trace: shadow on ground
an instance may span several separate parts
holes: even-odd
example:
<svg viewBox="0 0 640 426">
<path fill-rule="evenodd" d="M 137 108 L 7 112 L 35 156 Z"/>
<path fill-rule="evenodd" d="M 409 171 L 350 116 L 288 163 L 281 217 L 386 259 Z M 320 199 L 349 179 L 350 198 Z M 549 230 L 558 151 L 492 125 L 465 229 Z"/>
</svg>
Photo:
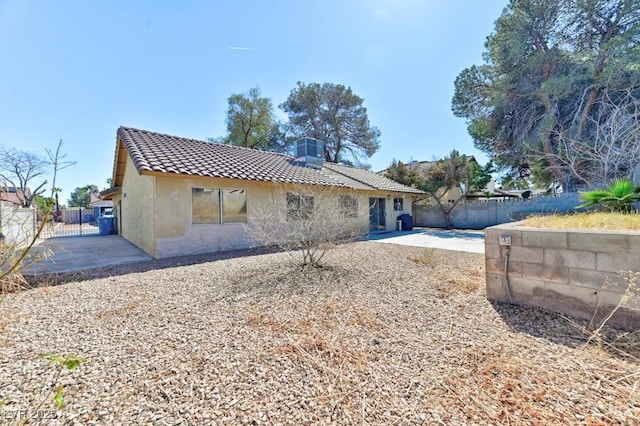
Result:
<svg viewBox="0 0 640 426">
<path fill-rule="evenodd" d="M 153 259 L 136 262 L 111 265 L 64 272 L 32 274 L 25 272 L 23 274 L 28 283 L 33 287 L 58 285 L 70 282 L 75 282 L 121 275 L 132 273 L 141 273 L 146 271 L 199 264 L 234 258 L 252 256 L 280 252 L 280 249 L 271 247 L 263 247 L 250 249 L 174 257 L 161 259 Z"/>
<path fill-rule="evenodd" d="M 511 330 L 547 340 L 560 345 L 578 349 L 588 344 L 597 345 L 597 340 L 593 339 L 589 343 L 589 339 L 593 334 L 594 327 L 588 320 L 572 318 L 562 314 L 544 310 L 536 307 L 513 305 L 498 301 L 490 301 L 493 307 Z M 602 328 L 600 335 L 602 342 L 601 349 L 613 356 L 621 359 L 640 358 L 640 331 L 630 332 L 614 326 L 606 325 Z"/>
</svg>

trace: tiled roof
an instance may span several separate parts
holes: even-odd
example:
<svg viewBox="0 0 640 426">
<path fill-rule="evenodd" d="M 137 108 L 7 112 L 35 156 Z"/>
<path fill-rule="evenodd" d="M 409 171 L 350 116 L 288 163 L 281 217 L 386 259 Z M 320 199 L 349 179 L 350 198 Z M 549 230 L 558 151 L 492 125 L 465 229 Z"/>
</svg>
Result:
<svg viewBox="0 0 640 426">
<path fill-rule="evenodd" d="M 380 175 L 366 170 L 354 167 L 332 163 L 325 163 L 324 167 L 364 184 L 370 187 L 385 191 L 400 192 L 407 192 L 419 194 L 423 194 L 424 192 L 415 188 L 409 187 Z"/>
<path fill-rule="evenodd" d="M 22 190 L 12 187 L 0 187 L 0 201 L 4 201 L 19 205 L 23 204 L 24 194 Z M 31 194 L 30 188 L 26 188 L 26 194 L 29 195 Z"/>
<path fill-rule="evenodd" d="M 173 136 L 125 127 L 120 127 L 116 133 L 124 145 L 139 173 L 152 172 L 248 180 L 345 187 L 355 187 L 349 184 L 349 179 L 342 179 L 340 174 L 363 184 L 370 189 L 401 192 L 422 193 L 414 188 L 410 188 L 365 170 L 325 163 L 325 167 L 321 169 L 306 167 L 295 161 L 292 156 L 223 144 L 213 143 Z"/>
</svg>

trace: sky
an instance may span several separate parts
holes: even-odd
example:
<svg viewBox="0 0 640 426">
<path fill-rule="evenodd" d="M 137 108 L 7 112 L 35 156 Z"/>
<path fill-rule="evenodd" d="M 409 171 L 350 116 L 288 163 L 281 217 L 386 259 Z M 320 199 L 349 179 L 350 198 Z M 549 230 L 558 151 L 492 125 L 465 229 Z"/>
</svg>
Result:
<svg viewBox="0 0 640 426">
<path fill-rule="evenodd" d="M 380 150 L 367 161 L 374 172 L 386 168 L 392 161 L 429 160 L 445 156 L 453 149 L 475 156 L 483 164 L 488 158 L 473 147 L 464 119 L 455 117 L 450 110 L 456 76 L 465 68 L 482 62 L 484 43 L 508 0 L 172 0 L 90 0 L 0 0 L 0 145 L 43 154 L 63 140 L 62 152 L 77 164 L 58 173 L 56 186 L 62 189 L 61 204 L 76 187 L 93 184 L 104 190 L 113 170 L 117 127 L 125 126 L 196 139 L 221 136 L 226 133 L 225 118 L 228 96 L 259 86 L 263 95 L 271 99 L 281 119 L 286 116 L 277 109 L 299 82 L 343 84 L 363 99 L 371 124 L 381 129 Z"/>
</svg>

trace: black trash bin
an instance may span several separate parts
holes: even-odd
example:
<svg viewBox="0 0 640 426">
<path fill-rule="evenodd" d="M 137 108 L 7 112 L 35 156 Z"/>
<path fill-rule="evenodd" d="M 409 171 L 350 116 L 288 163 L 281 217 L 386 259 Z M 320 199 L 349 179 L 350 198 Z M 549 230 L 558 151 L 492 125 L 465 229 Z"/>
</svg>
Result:
<svg viewBox="0 0 640 426">
<path fill-rule="evenodd" d="M 102 216 L 97 218 L 98 225 L 99 229 L 99 234 L 102 235 L 109 235 L 114 233 L 114 220 L 113 216 L 108 217 Z"/>
<path fill-rule="evenodd" d="M 409 231 L 413 229 L 413 223 L 412 216 L 408 214 L 402 214 L 397 217 L 397 220 L 402 222 L 402 228 L 401 230 L 405 231 Z"/>
</svg>

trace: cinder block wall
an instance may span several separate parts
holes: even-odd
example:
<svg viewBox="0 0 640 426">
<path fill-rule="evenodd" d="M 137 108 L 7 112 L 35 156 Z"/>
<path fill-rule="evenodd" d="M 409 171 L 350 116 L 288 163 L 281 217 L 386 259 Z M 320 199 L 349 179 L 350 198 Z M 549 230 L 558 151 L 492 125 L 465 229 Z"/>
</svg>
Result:
<svg viewBox="0 0 640 426">
<path fill-rule="evenodd" d="M 500 225 L 485 229 L 486 288 L 487 297 L 492 300 L 509 301 L 505 277 L 505 260 L 508 254 L 508 283 L 513 302 L 521 305 L 534 306 L 584 319 L 591 319 L 598 308 L 596 320 L 602 319 L 619 303 L 628 285 L 627 271 L 640 274 L 640 232 L 628 232 L 542 229 L 524 227 L 521 222 Z M 615 315 L 609 322 L 628 329 L 638 329 L 640 325 L 640 275 L 636 277 L 636 292 Z M 501 237 L 510 237 L 511 246 L 505 245 L 509 238 L 504 238 L 501 245 Z"/>
<path fill-rule="evenodd" d="M 498 224 L 522 220 L 524 217 L 536 214 L 543 214 L 563 212 L 572 212 L 581 201 L 578 193 L 567 193 L 552 197 L 538 197 L 526 200 L 502 201 L 469 202 L 458 206 L 452 211 L 450 219 L 454 227 L 468 229 L 481 229 Z M 413 213 L 415 226 L 442 227 L 446 226 L 441 209 L 436 205 L 414 205 Z"/>
</svg>

